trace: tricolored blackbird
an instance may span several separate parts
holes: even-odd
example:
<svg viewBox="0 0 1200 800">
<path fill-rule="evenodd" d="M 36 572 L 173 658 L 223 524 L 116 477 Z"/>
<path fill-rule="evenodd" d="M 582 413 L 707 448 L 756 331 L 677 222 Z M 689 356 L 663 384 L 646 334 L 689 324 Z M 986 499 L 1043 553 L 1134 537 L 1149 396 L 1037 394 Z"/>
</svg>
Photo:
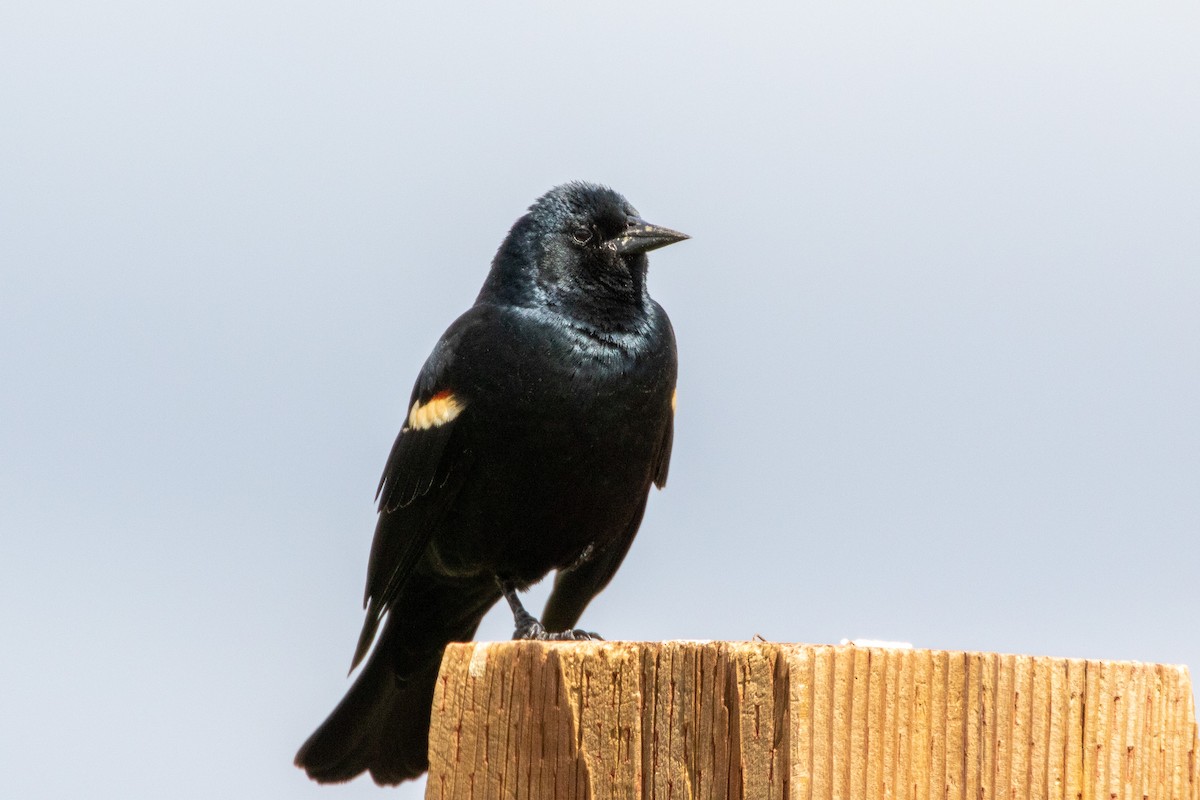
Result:
<svg viewBox="0 0 1200 800">
<path fill-rule="evenodd" d="M 513 610 L 517 639 L 583 639 L 599 637 L 573 628 L 589 601 L 608 584 L 630 547 L 643 515 L 651 484 L 665 485 L 672 445 L 677 367 L 676 344 L 668 316 L 646 291 L 647 252 L 689 237 L 644 221 L 620 193 L 580 181 L 549 190 L 514 224 L 498 251 L 474 305 L 447 329 L 419 373 L 404 423 L 388 457 L 378 491 L 379 516 L 369 560 L 365 598 L 366 618 L 350 669 L 371 654 L 343 700 L 297 752 L 296 764 L 319 782 L 346 781 L 368 770 L 377 783 L 392 785 L 427 770 L 428 725 L 439 662 L 448 642 L 470 640 L 488 609 L 504 596 Z M 540 622 L 523 608 L 516 594 L 554 570 L 558 572 Z"/>
</svg>

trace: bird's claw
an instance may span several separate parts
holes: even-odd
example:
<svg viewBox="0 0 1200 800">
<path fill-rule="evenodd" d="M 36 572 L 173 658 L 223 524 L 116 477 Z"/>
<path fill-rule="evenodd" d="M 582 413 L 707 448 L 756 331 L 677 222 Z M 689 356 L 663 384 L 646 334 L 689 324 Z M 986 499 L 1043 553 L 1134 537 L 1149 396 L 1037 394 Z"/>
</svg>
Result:
<svg viewBox="0 0 1200 800">
<path fill-rule="evenodd" d="M 540 622 L 532 621 L 516 629 L 513 636 L 513 640 L 550 641 L 603 641 L 602 637 L 596 633 L 577 629 L 573 629 L 557 632 L 548 632 Z"/>
</svg>

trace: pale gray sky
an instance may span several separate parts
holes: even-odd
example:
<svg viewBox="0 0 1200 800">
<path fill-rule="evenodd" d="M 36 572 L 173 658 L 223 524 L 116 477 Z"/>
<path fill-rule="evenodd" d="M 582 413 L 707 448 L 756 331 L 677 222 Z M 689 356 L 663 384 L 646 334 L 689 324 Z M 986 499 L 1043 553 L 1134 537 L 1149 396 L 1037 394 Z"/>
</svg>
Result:
<svg viewBox="0 0 1200 800">
<path fill-rule="evenodd" d="M 695 238 L 652 255 L 651 288 L 675 321 L 682 366 L 671 486 L 656 496 L 625 567 L 583 620 L 609 638 L 751 638 L 820 642 L 865 635 L 934 647 L 1200 664 L 1200 47 L 1200 6 L 1113 4 L 795 8 L 795 4 L 510 4 L 7 2 L 0 10 L 0 557 L 0 795 L 24 798 L 378 797 L 369 781 L 322 790 L 290 765 L 296 748 L 345 691 L 373 522 L 372 494 L 419 365 L 444 327 L 471 302 L 506 228 L 546 188 L 574 177 L 612 184 L 650 218 Z M 507 612 L 488 617 L 485 636 L 509 636 Z"/>
</svg>

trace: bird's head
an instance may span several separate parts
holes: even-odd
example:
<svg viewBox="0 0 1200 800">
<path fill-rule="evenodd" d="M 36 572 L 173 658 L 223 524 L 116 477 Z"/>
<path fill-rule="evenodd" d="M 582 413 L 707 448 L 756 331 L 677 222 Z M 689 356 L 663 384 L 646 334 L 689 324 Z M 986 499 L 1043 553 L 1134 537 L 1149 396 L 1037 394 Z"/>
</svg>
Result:
<svg viewBox="0 0 1200 800">
<path fill-rule="evenodd" d="M 686 234 L 646 222 L 622 195 L 604 186 L 575 181 L 552 189 L 532 204 L 527 214 L 516 222 L 497 254 L 489 282 L 504 295 L 516 291 L 527 299 L 535 298 L 568 312 L 574 310 L 613 312 L 623 307 L 641 307 L 649 300 L 645 290 L 646 252 L 689 238 Z"/>
<path fill-rule="evenodd" d="M 690 237 L 684 234 L 646 222 L 622 195 L 609 188 L 584 182 L 573 182 L 551 189 L 530 207 L 529 218 L 546 252 L 577 253 L 576 260 L 618 266 L 621 259 L 642 254 Z"/>
</svg>

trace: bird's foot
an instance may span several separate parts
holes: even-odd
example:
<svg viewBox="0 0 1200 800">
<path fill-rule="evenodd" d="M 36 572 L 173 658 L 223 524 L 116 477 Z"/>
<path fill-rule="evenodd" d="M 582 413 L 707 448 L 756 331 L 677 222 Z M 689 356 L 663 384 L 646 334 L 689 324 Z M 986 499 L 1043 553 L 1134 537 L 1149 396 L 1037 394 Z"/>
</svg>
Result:
<svg viewBox="0 0 1200 800">
<path fill-rule="evenodd" d="M 547 631 L 540 621 L 528 612 L 521 604 L 514 583 L 497 578 L 497 582 L 513 613 L 515 628 L 513 640 L 549 641 L 580 641 L 603 640 L 598 634 L 578 629 L 553 632 Z"/>
<path fill-rule="evenodd" d="M 547 631 L 541 623 L 531 618 L 525 621 L 514 631 L 513 640 L 549 641 L 603 641 L 602 637 L 596 633 L 577 629 L 572 629 L 556 632 Z"/>
</svg>

